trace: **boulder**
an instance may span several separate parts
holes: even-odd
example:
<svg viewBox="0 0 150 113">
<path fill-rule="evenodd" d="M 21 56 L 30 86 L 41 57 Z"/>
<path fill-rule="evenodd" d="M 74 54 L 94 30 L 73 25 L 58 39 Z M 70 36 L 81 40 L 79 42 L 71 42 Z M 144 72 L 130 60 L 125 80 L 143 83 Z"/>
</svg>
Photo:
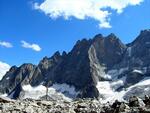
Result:
<svg viewBox="0 0 150 113">
<path fill-rule="evenodd" d="M 129 98 L 129 107 L 139 107 L 140 106 L 138 98 L 139 97 L 133 96 Z"/>
</svg>

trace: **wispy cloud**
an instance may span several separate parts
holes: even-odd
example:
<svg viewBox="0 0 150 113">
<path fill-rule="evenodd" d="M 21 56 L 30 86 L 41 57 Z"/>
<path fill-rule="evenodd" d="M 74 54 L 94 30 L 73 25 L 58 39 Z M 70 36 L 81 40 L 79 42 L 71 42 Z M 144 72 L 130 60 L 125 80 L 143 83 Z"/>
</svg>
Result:
<svg viewBox="0 0 150 113">
<path fill-rule="evenodd" d="M 22 43 L 22 47 L 31 49 L 35 51 L 41 51 L 41 47 L 37 44 L 31 44 L 27 42 L 22 40 L 21 43 Z"/>
<path fill-rule="evenodd" d="M 97 20 L 99 23 L 99 27 L 104 28 L 111 28 L 110 21 L 110 16 L 112 13 L 112 11 L 106 9 L 109 8 L 117 12 L 118 13 L 122 13 L 124 8 L 125 8 L 128 6 L 133 6 L 138 5 L 145 0 L 44 0 L 44 2 L 40 4 L 36 3 L 34 5 L 35 9 L 41 10 L 42 11 L 51 18 L 53 18 L 55 19 L 59 17 L 64 17 L 66 20 L 70 18 L 70 17 L 74 17 L 78 19 L 83 20 L 87 18 L 91 18 Z"/>
<path fill-rule="evenodd" d="M 13 46 L 10 42 L 2 41 L 0 41 L 0 46 L 2 46 L 8 48 L 12 48 Z"/>
<path fill-rule="evenodd" d="M 10 65 L 1 61 L 0 62 L 0 81 L 2 78 L 10 68 Z"/>
</svg>

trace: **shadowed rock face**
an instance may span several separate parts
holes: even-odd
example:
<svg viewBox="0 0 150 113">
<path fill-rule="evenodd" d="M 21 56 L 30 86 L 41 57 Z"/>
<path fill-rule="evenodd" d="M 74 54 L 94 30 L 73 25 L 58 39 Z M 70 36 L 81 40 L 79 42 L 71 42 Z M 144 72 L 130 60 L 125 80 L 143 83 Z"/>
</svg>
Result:
<svg viewBox="0 0 150 113">
<path fill-rule="evenodd" d="M 149 64 L 150 58 L 150 30 L 143 30 L 143 32 L 142 30 L 140 34 L 132 43 L 128 44 L 127 45 L 127 51 L 126 51 L 123 59 L 118 66 L 119 67 L 127 67 L 127 66 L 131 69 L 138 68 L 140 69 L 144 67 L 148 68 L 146 69 L 148 72 L 149 68 L 150 62 Z"/>
<path fill-rule="evenodd" d="M 108 68 L 113 68 L 111 67 L 115 65 L 113 64 L 116 64 L 120 62 L 122 58 L 127 47 L 113 34 L 111 34 L 105 38 L 101 36 L 99 38 L 99 35 L 94 38 L 93 44 L 92 44 L 95 50 L 96 54 L 97 57 L 100 63 L 105 65 Z"/>
<path fill-rule="evenodd" d="M 126 87 L 133 85 L 136 83 L 137 83 L 144 78 L 144 74 L 139 73 L 135 72 L 129 72 L 126 76 Z"/>
<path fill-rule="evenodd" d="M 150 61 L 150 30 L 145 30 L 131 43 L 126 45 L 121 42 L 118 37 L 113 34 L 111 34 L 104 38 L 101 34 L 96 35 L 93 39 L 88 39 L 90 40 L 85 39 L 78 41 L 73 48 L 69 53 L 63 52 L 62 55 L 57 51 L 51 58 L 45 57 L 41 60 L 37 66 L 30 64 L 24 64 L 19 67 L 13 66 L 6 74 L 0 82 L 0 93 L 9 93 L 13 91 L 18 89 L 22 90 L 22 85 L 29 84 L 32 86 L 37 86 L 41 84 L 46 86 L 50 86 L 55 83 L 61 83 L 59 84 L 65 83 L 69 85 L 75 86 L 76 90 L 81 92 L 77 97 L 94 97 L 98 98 L 99 94 L 98 89 L 97 91 L 96 85 L 98 81 L 104 81 L 109 79 L 103 76 L 110 70 L 125 68 L 127 68 L 125 72 L 119 74 L 118 77 L 126 76 L 126 86 L 132 85 L 136 83 L 142 79 L 146 75 L 147 77 L 150 66 L 149 67 Z M 135 73 L 131 72 L 135 69 L 145 69 L 143 74 Z"/>
<path fill-rule="evenodd" d="M 136 57 L 134 58 L 139 59 L 139 63 L 137 63 L 141 66 L 148 66 L 149 64 L 149 62 L 146 62 L 150 60 L 150 31 L 148 30 L 144 30 L 146 31 L 142 31 L 141 33 L 137 38 L 131 45 L 133 47 L 133 51 L 132 55 L 133 53 L 132 57 Z"/>
<path fill-rule="evenodd" d="M 57 65 L 62 61 L 62 57 L 59 52 L 57 52 L 50 58 L 44 57 L 40 62 L 37 67 L 36 67 L 32 78 L 31 79 L 30 83 L 32 86 L 36 86 L 38 85 L 42 82 L 44 82 L 45 86 L 47 81 L 48 83 L 48 81 L 53 79 L 54 73 L 54 71 Z"/>
<path fill-rule="evenodd" d="M 90 67 L 89 63 L 88 52 L 90 45 L 90 41 L 84 39 L 81 41 L 77 42 L 77 43 L 74 47 L 71 52 L 69 52 L 67 56 L 57 68 L 55 72 L 54 81 L 60 83 L 65 83 L 76 86 L 76 87 L 80 89 L 84 87 L 88 84 L 93 84 L 92 77 L 91 79 L 90 72 Z"/>
<path fill-rule="evenodd" d="M 13 66 L 6 74 L 3 78 L 0 83 L 0 88 L 1 86 L 0 91 L 3 93 L 9 93 L 19 84 L 29 84 L 30 81 L 29 81 L 32 76 L 33 76 L 33 72 L 35 68 L 35 66 L 31 64 L 24 64 L 19 67 Z"/>
</svg>

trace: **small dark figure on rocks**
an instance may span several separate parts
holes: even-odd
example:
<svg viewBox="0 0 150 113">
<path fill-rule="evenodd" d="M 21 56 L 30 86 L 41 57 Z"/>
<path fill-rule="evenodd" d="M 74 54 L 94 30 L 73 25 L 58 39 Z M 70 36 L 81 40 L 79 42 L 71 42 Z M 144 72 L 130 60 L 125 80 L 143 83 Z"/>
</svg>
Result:
<svg viewBox="0 0 150 113">
<path fill-rule="evenodd" d="M 113 108 L 114 112 L 115 113 L 119 113 L 119 109 L 121 104 L 121 101 L 120 103 L 117 99 L 112 105 L 111 107 Z"/>
<path fill-rule="evenodd" d="M 115 109 L 119 106 L 122 105 L 120 104 L 122 103 L 117 100 L 115 100 L 115 101 L 112 105 L 111 107 Z"/>
<path fill-rule="evenodd" d="M 139 101 L 137 96 L 131 96 L 129 99 L 129 107 L 139 107 Z"/>
<path fill-rule="evenodd" d="M 146 104 L 144 105 L 150 105 L 150 97 L 147 95 L 145 95 L 145 99 L 142 101 Z"/>
</svg>

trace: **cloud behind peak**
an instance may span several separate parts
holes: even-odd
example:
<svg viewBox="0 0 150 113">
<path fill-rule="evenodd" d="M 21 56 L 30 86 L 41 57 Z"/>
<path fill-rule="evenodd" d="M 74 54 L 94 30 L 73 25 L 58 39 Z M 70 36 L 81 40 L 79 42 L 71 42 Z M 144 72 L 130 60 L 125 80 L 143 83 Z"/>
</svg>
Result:
<svg viewBox="0 0 150 113">
<path fill-rule="evenodd" d="M 109 8 L 116 11 L 118 13 L 122 13 L 124 8 L 128 7 L 129 6 L 133 6 L 138 5 L 145 0 L 45 0 L 43 3 L 39 4 L 40 3 L 35 3 L 34 6 L 34 8 L 42 11 L 51 18 L 56 19 L 60 17 L 64 17 L 65 20 L 67 20 L 71 17 L 75 17 L 76 19 L 83 20 L 89 18 L 91 18 L 99 22 L 99 27 L 102 28 L 111 28 L 110 21 L 109 23 L 109 18 L 112 12 L 104 8 Z"/>
<path fill-rule="evenodd" d="M 10 68 L 10 64 L 9 66 L 8 64 L 1 61 L 0 62 L 0 81 L 2 78 Z"/>
</svg>

